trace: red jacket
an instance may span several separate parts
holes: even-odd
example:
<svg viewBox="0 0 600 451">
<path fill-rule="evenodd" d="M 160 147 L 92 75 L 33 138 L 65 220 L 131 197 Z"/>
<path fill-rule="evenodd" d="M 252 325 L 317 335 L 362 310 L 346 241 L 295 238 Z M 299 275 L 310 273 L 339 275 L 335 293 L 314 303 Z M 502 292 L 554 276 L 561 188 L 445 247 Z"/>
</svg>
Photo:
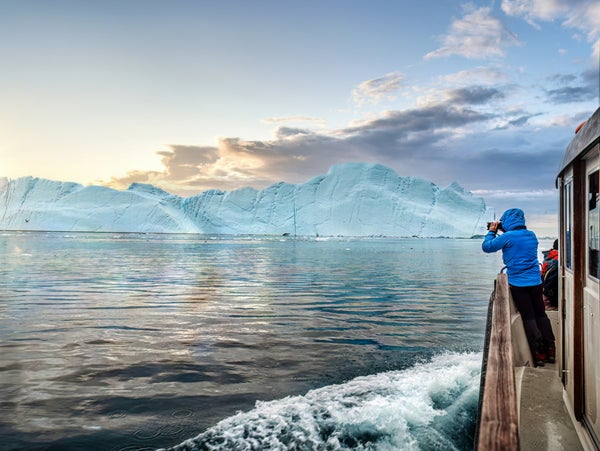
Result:
<svg viewBox="0 0 600 451">
<path fill-rule="evenodd" d="M 545 274 L 545 273 L 550 262 L 550 261 L 554 260 L 558 260 L 559 254 L 558 255 L 558 250 L 554 249 L 549 249 L 551 250 L 543 252 L 544 254 L 544 261 L 542 265 L 541 274 Z"/>
</svg>

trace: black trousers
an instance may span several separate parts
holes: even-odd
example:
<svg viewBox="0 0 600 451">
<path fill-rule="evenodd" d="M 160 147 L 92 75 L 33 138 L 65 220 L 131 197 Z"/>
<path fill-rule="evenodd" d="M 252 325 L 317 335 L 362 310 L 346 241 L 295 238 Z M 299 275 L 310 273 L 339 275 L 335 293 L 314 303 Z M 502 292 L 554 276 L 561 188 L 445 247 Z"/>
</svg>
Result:
<svg viewBox="0 0 600 451">
<path fill-rule="evenodd" d="M 544 353 L 547 346 L 553 345 L 555 340 L 550 321 L 546 314 L 543 299 L 543 289 L 541 284 L 536 286 L 520 287 L 510 285 L 511 293 L 516 306 L 522 318 L 526 335 L 534 360 L 537 353 Z"/>
</svg>

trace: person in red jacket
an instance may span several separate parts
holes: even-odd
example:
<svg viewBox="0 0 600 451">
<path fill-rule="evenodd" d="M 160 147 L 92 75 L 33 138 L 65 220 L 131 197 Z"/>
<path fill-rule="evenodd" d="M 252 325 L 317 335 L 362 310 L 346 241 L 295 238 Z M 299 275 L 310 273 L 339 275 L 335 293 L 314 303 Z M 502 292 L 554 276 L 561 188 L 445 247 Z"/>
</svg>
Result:
<svg viewBox="0 0 600 451">
<path fill-rule="evenodd" d="M 544 256 L 544 260 L 543 261 L 541 274 L 544 275 L 547 270 L 549 263 L 553 260 L 558 260 L 558 240 L 556 239 L 553 244 L 553 248 L 542 252 Z"/>
<path fill-rule="evenodd" d="M 558 240 L 554 240 L 552 249 L 542 252 L 544 256 L 541 273 L 543 288 L 543 298 L 545 306 L 547 310 L 556 310 L 558 306 Z"/>
</svg>

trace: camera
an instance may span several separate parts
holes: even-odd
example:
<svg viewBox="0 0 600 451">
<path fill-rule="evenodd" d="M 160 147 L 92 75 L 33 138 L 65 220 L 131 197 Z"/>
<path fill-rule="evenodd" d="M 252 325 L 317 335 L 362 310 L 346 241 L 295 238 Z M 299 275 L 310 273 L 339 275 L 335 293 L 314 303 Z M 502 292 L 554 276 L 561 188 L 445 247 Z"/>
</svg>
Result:
<svg viewBox="0 0 600 451">
<path fill-rule="evenodd" d="M 503 230 L 502 225 L 501 221 L 500 223 L 499 221 L 498 224 L 497 230 L 503 231 L 501 230 Z M 491 226 L 492 222 L 487 222 L 487 230 L 491 229 L 490 228 L 490 224 Z"/>
</svg>

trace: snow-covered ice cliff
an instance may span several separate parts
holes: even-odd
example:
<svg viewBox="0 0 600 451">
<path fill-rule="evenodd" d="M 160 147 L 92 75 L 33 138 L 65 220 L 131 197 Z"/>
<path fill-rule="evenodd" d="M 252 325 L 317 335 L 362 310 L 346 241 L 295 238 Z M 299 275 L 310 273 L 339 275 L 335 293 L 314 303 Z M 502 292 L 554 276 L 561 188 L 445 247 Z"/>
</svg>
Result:
<svg viewBox="0 0 600 451">
<path fill-rule="evenodd" d="M 442 189 L 422 178 L 400 176 L 390 168 L 378 164 L 362 163 L 349 163 L 334 166 L 325 174 L 301 184 L 277 183 L 263 190 L 244 188 L 228 192 L 213 189 L 188 198 L 172 195 L 154 186 L 134 183 L 125 192 L 108 188 L 26 177 L 12 180 L 0 177 L 0 230 L 16 230 L 187 233 L 228 234 L 253 234 L 327 236 L 373 236 L 466 237 L 485 233 L 486 222 L 492 219 L 493 211 L 486 207 L 484 200 L 466 192 L 456 183 Z"/>
</svg>

